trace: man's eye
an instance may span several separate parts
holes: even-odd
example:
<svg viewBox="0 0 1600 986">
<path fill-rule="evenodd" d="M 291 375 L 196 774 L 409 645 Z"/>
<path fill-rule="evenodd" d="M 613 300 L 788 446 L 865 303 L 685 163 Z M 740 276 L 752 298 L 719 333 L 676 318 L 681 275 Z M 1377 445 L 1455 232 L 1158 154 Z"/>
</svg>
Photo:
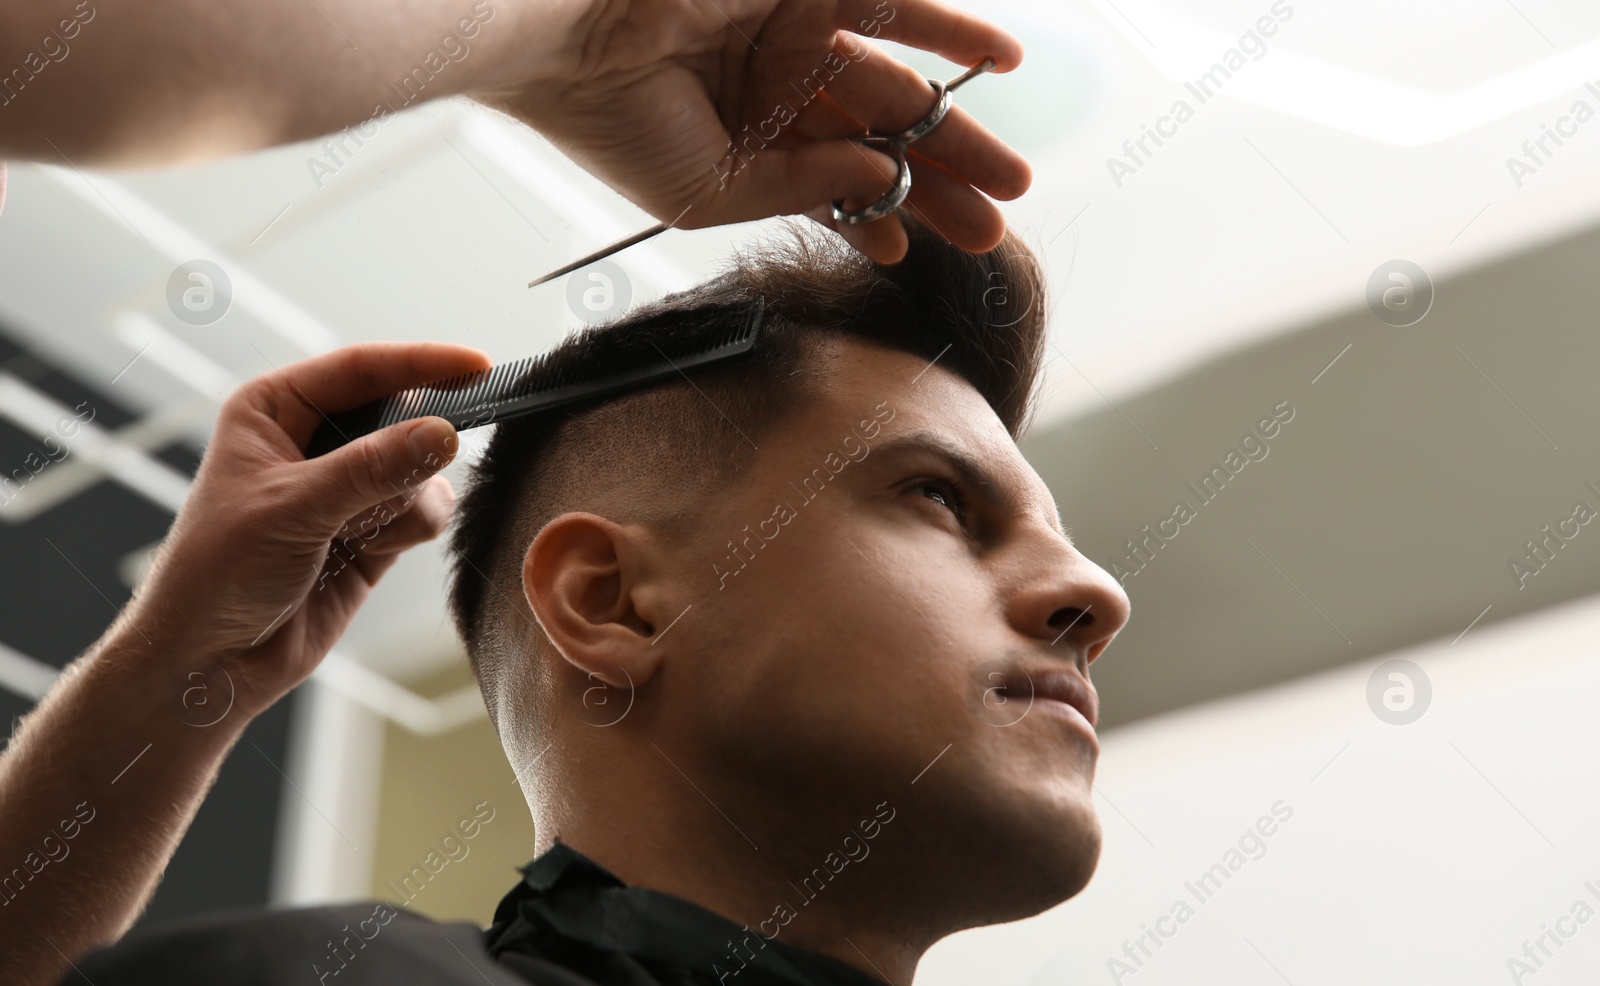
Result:
<svg viewBox="0 0 1600 986">
<path fill-rule="evenodd" d="M 963 516 L 963 502 L 957 489 L 950 482 L 942 480 L 923 480 L 915 484 L 913 490 L 926 498 L 934 500 L 948 509 L 959 521 Z"/>
</svg>

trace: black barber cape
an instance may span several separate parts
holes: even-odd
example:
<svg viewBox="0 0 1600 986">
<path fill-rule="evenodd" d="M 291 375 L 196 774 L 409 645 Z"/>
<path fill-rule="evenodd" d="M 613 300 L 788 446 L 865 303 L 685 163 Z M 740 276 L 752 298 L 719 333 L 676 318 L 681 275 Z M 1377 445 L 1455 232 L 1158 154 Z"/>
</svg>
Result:
<svg viewBox="0 0 1600 986">
<path fill-rule="evenodd" d="M 380 902 L 274 911 L 242 911 L 141 930 L 83 958 L 59 986 L 141 986 L 224 983 L 242 986 L 374 986 L 396 984 L 412 986 L 562 986 L 881 986 L 885 984 L 832 959 L 775 939 L 771 940 L 681 898 L 625 884 L 597 863 L 561 842 L 521 869 L 524 878 L 500 902 L 487 931 L 467 922 L 441 923 Z"/>
</svg>

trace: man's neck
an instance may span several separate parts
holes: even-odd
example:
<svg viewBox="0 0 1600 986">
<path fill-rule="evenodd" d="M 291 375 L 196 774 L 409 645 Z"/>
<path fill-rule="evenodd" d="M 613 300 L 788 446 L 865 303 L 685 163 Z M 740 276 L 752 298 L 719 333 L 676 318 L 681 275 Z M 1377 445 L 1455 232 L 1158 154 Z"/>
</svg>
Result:
<svg viewBox="0 0 1600 986">
<path fill-rule="evenodd" d="M 697 795 L 699 806 L 674 798 L 651 799 L 634 787 L 619 783 L 614 789 L 631 795 L 627 809 L 604 811 L 587 799 L 580 814 L 570 803 L 550 811 L 535 810 L 540 854 L 559 838 L 627 883 L 681 898 L 751 930 L 730 944 L 728 966 L 738 968 L 763 941 L 777 941 L 827 957 L 892 986 L 909 986 L 922 953 L 941 935 L 920 935 L 884 921 L 887 916 L 905 917 L 907 909 L 887 901 L 893 885 L 890 859 L 870 859 L 872 847 L 861 830 L 843 827 L 837 837 L 811 840 L 815 845 L 795 845 L 792 826 L 763 826 L 744 816 L 742 831 L 714 805 Z M 870 828 L 879 838 L 894 828 L 873 820 L 872 806 L 865 806 Z"/>
</svg>

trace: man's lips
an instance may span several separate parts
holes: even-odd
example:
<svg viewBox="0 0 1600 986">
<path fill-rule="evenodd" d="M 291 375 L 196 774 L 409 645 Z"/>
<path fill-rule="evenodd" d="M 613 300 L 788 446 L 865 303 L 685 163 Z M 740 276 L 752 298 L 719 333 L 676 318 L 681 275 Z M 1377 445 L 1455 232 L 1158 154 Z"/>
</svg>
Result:
<svg viewBox="0 0 1600 986">
<path fill-rule="evenodd" d="M 1074 671 L 1060 666 L 1053 665 L 1044 667 L 1022 667 L 1018 669 L 1026 676 L 1013 687 L 1008 683 L 1008 691 L 1019 696 L 1028 694 L 1030 682 L 1032 695 L 1035 700 L 1041 698 L 1060 701 L 1076 709 L 1093 727 L 1098 725 L 1098 699 L 1096 691 L 1088 681 Z"/>
</svg>

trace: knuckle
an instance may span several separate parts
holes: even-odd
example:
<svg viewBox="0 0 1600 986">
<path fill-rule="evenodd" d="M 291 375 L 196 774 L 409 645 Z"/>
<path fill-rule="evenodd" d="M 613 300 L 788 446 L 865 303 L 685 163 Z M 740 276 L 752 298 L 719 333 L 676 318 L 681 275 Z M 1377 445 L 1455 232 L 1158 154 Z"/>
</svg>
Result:
<svg viewBox="0 0 1600 986">
<path fill-rule="evenodd" d="M 347 459 L 347 481 L 352 491 L 363 498 L 375 499 L 388 493 L 386 480 L 388 475 L 386 458 L 374 441 L 361 441 L 356 443 Z"/>
</svg>

